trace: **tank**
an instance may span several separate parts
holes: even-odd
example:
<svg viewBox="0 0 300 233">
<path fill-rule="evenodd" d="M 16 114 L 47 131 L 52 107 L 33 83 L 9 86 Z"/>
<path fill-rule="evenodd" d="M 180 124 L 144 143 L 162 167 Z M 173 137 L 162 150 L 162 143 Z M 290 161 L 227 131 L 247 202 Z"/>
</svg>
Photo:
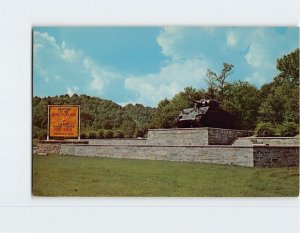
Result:
<svg viewBox="0 0 300 233">
<path fill-rule="evenodd" d="M 229 129 L 235 129 L 235 117 L 231 114 L 221 109 L 218 101 L 213 99 L 206 99 L 196 100 L 188 99 L 194 103 L 194 108 L 189 108 L 183 109 L 176 120 L 177 122 L 177 126 L 181 128 L 202 127 L 224 128 Z"/>
</svg>

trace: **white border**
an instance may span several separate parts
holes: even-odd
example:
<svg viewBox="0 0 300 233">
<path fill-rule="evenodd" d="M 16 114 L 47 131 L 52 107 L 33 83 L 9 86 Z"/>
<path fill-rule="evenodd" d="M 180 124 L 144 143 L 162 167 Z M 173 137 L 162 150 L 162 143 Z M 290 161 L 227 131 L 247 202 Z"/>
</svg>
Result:
<svg viewBox="0 0 300 233">
<path fill-rule="evenodd" d="M 1 145 L 0 162 L 0 231 L 15 231 L 22 232 L 26 231 L 75 232 L 99 231 L 104 232 L 239 232 L 262 232 L 267 233 L 298 232 L 300 215 L 298 198 L 276 198 L 254 199 L 240 198 L 236 199 L 194 198 L 185 199 L 169 198 L 153 198 L 149 199 L 141 198 L 101 198 L 31 198 L 31 40 L 31 27 L 41 25 L 56 25 L 60 26 L 69 25 L 160 25 L 237 26 L 299 26 L 300 18 L 299 10 L 300 4 L 297 0 L 278 1 L 268 0 L 258 1 L 226 0 L 151 0 L 97 0 L 71 0 L 33 1 L 0 0 L 0 23 L 1 27 L 0 46 L 0 80 L 1 106 L 0 123 L 1 128 L 0 141 Z"/>
</svg>

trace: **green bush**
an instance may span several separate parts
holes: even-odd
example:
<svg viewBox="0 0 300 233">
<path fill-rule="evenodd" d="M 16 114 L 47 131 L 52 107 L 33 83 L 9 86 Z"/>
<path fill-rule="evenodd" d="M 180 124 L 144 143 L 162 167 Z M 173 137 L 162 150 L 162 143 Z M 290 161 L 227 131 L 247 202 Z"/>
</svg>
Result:
<svg viewBox="0 0 300 233">
<path fill-rule="evenodd" d="M 96 137 L 96 132 L 94 131 L 89 131 L 87 135 L 89 139 L 95 139 Z"/>
<path fill-rule="evenodd" d="M 138 138 L 139 137 L 144 137 L 147 132 L 147 129 L 141 128 L 143 129 L 138 129 L 136 133 L 136 137 Z"/>
<path fill-rule="evenodd" d="M 33 126 L 32 133 L 34 135 L 32 135 L 34 139 L 36 139 L 43 140 L 47 138 L 47 130 L 45 130 L 35 126 Z"/>
<path fill-rule="evenodd" d="M 86 134 L 85 133 L 81 133 L 80 136 L 81 139 L 86 139 Z"/>
<path fill-rule="evenodd" d="M 113 138 L 113 134 L 114 136 L 113 131 L 109 130 L 105 132 L 104 137 L 107 138 Z"/>
<path fill-rule="evenodd" d="M 297 135 L 299 132 L 299 127 L 296 123 L 292 122 L 285 122 L 283 123 L 277 127 L 278 131 L 281 137 L 282 136 L 287 137 L 291 137 Z"/>
<path fill-rule="evenodd" d="M 114 132 L 114 138 L 124 138 L 124 132 L 120 130 L 118 130 Z"/>
<path fill-rule="evenodd" d="M 273 125 L 269 122 L 265 123 L 266 122 L 260 122 L 262 123 L 258 123 L 255 130 L 256 134 L 256 136 L 266 137 L 271 136 L 275 136 L 275 129 Z"/>
<path fill-rule="evenodd" d="M 97 135 L 96 133 L 96 138 L 99 139 L 103 139 L 104 137 L 104 131 L 102 130 L 98 130 Z"/>
<path fill-rule="evenodd" d="M 35 126 L 33 126 L 32 133 L 32 137 L 34 138 L 38 138 L 39 132 L 41 129 Z"/>
</svg>

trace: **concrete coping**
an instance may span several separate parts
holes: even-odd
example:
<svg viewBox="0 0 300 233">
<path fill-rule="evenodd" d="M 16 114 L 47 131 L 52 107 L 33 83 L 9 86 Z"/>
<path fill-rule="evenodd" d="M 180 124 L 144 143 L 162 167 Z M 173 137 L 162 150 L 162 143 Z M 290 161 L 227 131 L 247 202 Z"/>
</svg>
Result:
<svg viewBox="0 0 300 233">
<path fill-rule="evenodd" d="M 95 140 L 93 141 L 102 140 L 109 140 L 113 141 L 113 140 L 117 141 L 119 140 L 123 140 L 127 141 L 125 140 L 132 141 L 140 141 L 147 140 L 147 138 L 100 138 L 96 139 L 87 139 L 88 141 L 92 140 L 91 141 Z"/>
<path fill-rule="evenodd" d="M 246 138 L 253 139 L 300 139 L 300 137 L 299 136 L 295 137 L 262 137 L 250 136 L 252 137 L 248 137 Z"/>
<path fill-rule="evenodd" d="M 282 145 L 266 144 L 253 144 L 253 147 L 262 147 L 277 148 L 300 148 L 300 145 L 291 145 L 293 144 L 289 145 Z"/>
<path fill-rule="evenodd" d="M 187 147 L 192 148 L 196 147 L 203 148 L 228 148 L 226 149 L 235 148 L 253 148 L 253 145 L 239 145 L 235 146 L 229 145 L 167 145 L 149 144 L 143 144 L 145 145 L 137 144 L 128 145 L 116 144 L 83 144 L 79 146 L 91 147 L 95 146 L 96 147 L 114 147 L 112 146 L 120 147 L 172 147 L 176 148 L 181 147 Z M 77 146 L 79 145 L 72 144 L 68 144 L 71 146 Z"/>
<path fill-rule="evenodd" d="M 116 144 L 82 144 L 79 146 L 85 146 L 90 147 L 88 146 L 105 147 L 110 147 L 114 146 L 121 147 L 176 147 L 174 148 L 181 147 L 190 147 L 209 148 L 222 148 L 226 149 L 235 148 L 256 148 L 260 147 L 267 148 L 300 148 L 300 145 L 278 145 L 258 144 L 238 145 L 168 145 L 148 144 L 143 144 L 145 145 L 137 144 L 128 145 Z M 75 144 L 69 144 L 67 145 L 74 146 L 78 146 Z"/>
<path fill-rule="evenodd" d="M 202 127 L 198 128 L 194 127 L 196 128 L 177 128 L 161 129 L 150 129 L 147 131 L 167 131 L 184 130 L 206 130 L 210 129 L 223 130 L 235 131 L 242 132 L 246 132 L 253 133 L 256 131 L 247 130 L 231 129 L 218 128 L 208 127 Z"/>
<path fill-rule="evenodd" d="M 42 140 L 37 143 L 48 144 L 88 144 L 89 142 L 85 140 L 67 140 L 69 141 L 63 140 Z"/>
</svg>

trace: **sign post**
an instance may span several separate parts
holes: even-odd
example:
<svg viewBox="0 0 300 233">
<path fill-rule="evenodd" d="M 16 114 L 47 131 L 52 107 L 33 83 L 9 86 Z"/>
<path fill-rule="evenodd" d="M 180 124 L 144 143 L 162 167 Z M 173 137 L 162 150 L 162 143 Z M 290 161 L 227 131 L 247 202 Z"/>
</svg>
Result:
<svg viewBox="0 0 300 233">
<path fill-rule="evenodd" d="M 79 122 L 78 123 L 79 127 L 78 140 L 80 140 L 80 132 L 81 134 L 80 129 L 80 105 L 78 105 L 79 110 L 78 108 L 78 110 L 79 114 L 78 112 L 79 117 L 78 115 Z"/>
<path fill-rule="evenodd" d="M 47 141 L 49 141 L 49 129 L 50 125 L 49 120 L 50 116 L 49 118 L 49 107 L 50 107 L 48 104 L 48 118 L 47 131 Z"/>
<path fill-rule="evenodd" d="M 78 105 L 48 105 L 48 131 L 47 140 L 49 140 L 49 138 L 76 138 L 80 139 L 80 106 Z"/>
</svg>

